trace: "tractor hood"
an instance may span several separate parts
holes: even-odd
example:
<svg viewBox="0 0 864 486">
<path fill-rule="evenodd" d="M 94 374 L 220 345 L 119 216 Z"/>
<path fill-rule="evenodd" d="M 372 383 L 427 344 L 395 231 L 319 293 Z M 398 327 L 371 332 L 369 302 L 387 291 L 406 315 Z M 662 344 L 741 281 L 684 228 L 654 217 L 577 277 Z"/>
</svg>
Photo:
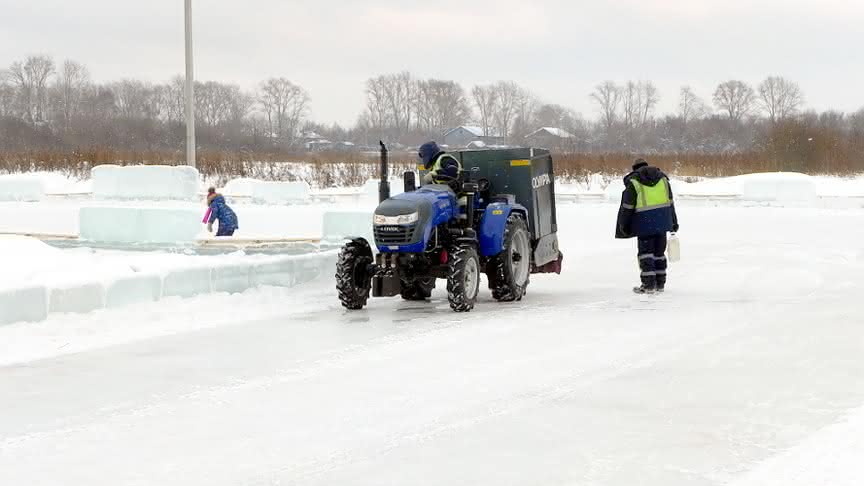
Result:
<svg viewBox="0 0 864 486">
<path fill-rule="evenodd" d="M 451 220 L 458 209 L 454 192 L 444 185 L 426 185 L 414 191 L 396 195 L 380 203 L 374 212 L 374 230 L 376 243 L 381 251 L 422 252 L 433 227 Z"/>
<path fill-rule="evenodd" d="M 408 215 L 419 211 L 424 214 L 428 214 L 431 208 L 431 202 L 423 199 L 407 199 L 401 198 L 397 195 L 380 203 L 375 212 L 376 215 L 392 217 L 397 216 Z"/>
<path fill-rule="evenodd" d="M 374 214 L 388 217 L 408 215 L 419 211 L 419 219 L 429 218 L 433 210 L 433 206 L 438 203 L 444 201 L 452 202 L 455 198 L 454 193 L 445 185 L 426 185 L 416 191 L 398 194 L 380 203 L 376 209 Z"/>
</svg>

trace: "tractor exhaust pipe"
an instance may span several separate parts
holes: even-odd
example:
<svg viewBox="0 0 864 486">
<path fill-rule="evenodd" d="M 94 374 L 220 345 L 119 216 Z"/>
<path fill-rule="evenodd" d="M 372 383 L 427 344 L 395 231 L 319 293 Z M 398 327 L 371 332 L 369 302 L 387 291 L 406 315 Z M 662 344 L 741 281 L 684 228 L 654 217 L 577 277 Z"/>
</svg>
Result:
<svg viewBox="0 0 864 486">
<path fill-rule="evenodd" d="M 386 146 L 383 141 L 379 141 L 380 147 L 380 171 L 379 194 L 379 204 L 390 197 L 390 187 L 388 178 L 389 172 L 388 161 L 389 163 L 388 151 Z"/>
</svg>

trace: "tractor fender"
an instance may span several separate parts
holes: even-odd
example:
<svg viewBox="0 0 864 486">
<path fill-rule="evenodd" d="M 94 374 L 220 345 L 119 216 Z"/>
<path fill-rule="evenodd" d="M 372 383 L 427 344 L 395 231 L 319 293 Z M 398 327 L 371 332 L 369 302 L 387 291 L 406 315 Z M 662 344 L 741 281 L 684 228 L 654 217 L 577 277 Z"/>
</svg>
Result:
<svg viewBox="0 0 864 486">
<path fill-rule="evenodd" d="M 487 257 L 495 256 L 503 250 L 504 240 L 504 234 L 508 218 L 513 213 L 521 214 L 527 220 L 527 210 L 522 206 L 518 204 L 511 204 L 500 202 L 495 202 L 488 205 L 484 212 L 480 223 L 479 242 L 480 252 L 482 256 Z"/>
</svg>

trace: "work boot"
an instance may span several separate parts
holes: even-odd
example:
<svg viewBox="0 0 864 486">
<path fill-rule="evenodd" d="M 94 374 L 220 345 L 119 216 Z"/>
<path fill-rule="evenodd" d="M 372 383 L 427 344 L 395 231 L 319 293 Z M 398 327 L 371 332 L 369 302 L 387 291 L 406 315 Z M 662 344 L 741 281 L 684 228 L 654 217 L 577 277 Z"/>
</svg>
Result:
<svg viewBox="0 0 864 486">
<path fill-rule="evenodd" d="M 650 287 L 643 285 L 642 286 L 636 287 L 633 288 L 633 292 L 637 294 L 654 294 L 656 290 L 654 287 Z"/>
</svg>

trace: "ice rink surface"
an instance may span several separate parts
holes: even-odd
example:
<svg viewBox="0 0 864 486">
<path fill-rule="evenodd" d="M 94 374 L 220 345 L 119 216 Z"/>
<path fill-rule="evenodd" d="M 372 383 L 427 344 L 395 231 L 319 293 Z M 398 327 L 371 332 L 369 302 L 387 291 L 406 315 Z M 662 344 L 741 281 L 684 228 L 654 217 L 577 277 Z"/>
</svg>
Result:
<svg viewBox="0 0 864 486">
<path fill-rule="evenodd" d="M 565 258 L 562 276 L 534 276 L 523 302 L 496 304 L 485 290 L 474 313 L 453 314 L 440 284 L 430 304 L 376 299 L 364 311 L 344 312 L 335 297 L 334 282 L 326 280 L 292 289 L 262 289 L 238 295 L 216 295 L 72 316 L 53 316 L 43 323 L 0 326 L 0 484 L 7 485 L 436 485 L 860 485 L 864 480 L 864 301 L 864 211 L 750 207 L 679 207 L 683 260 L 671 267 L 667 294 L 636 297 L 630 290 L 638 276 L 634 241 L 613 241 L 615 205 L 559 205 L 560 236 Z"/>
</svg>

